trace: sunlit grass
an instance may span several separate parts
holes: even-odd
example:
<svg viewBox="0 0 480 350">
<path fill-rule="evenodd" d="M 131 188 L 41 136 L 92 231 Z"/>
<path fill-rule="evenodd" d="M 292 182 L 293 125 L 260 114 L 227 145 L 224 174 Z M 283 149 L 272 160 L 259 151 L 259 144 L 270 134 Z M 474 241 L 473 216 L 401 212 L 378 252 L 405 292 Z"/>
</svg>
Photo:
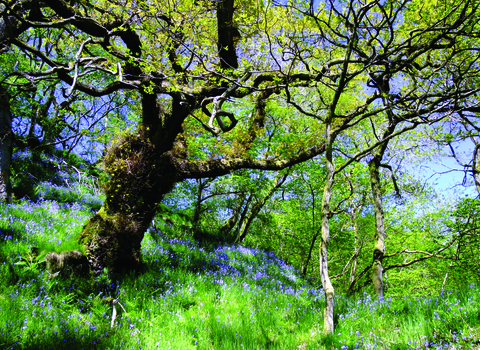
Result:
<svg viewBox="0 0 480 350">
<path fill-rule="evenodd" d="M 237 245 L 213 244 L 204 248 L 193 241 L 172 239 L 152 230 L 147 233 L 142 246 L 145 264 L 144 272 L 115 277 L 106 272 L 94 278 L 50 278 L 42 263 L 33 258 L 32 247 L 50 250 L 78 249 L 74 239 L 93 212 L 86 204 L 40 200 L 36 203 L 28 201 L 0 206 L 0 343 L 0 349 L 239 349 L 437 349 L 476 348 L 480 335 L 480 290 L 475 284 L 463 290 L 422 298 L 388 297 L 381 303 L 365 293 L 351 298 L 336 296 L 336 330 L 333 336 L 323 337 L 323 293 L 317 282 L 304 280 L 297 271 L 270 253 Z"/>
<path fill-rule="evenodd" d="M 41 250 L 57 252 L 82 248 L 76 243 L 76 238 L 82 227 L 92 214 L 91 208 L 77 203 L 60 203 L 50 200 L 40 200 L 36 202 L 25 201 L 20 204 L 0 204 L 0 230 L 4 243 L 13 244 L 13 249 L 0 249 L 11 253 L 13 251 L 23 251 L 28 248 L 35 246 Z"/>
<path fill-rule="evenodd" d="M 36 186 L 36 192 L 37 196 L 45 200 L 53 200 L 60 203 L 71 203 L 69 204 L 77 203 L 91 208 L 97 210 L 101 207 L 102 201 L 104 198 L 98 194 L 98 189 L 90 183 L 93 181 L 87 182 L 88 178 L 84 183 L 80 184 L 76 182 L 69 186 L 60 186 L 46 182 L 43 182 Z"/>
</svg>

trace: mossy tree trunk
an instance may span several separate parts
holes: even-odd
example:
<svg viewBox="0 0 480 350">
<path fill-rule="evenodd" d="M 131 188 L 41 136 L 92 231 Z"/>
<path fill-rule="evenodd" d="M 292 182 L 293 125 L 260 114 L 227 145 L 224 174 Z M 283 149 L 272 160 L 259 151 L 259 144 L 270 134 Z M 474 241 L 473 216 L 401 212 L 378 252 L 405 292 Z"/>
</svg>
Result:
<svg viewBox="0 0 480 350">
<path fill-rule="evenodd" d="M 13 136 L 11 126 L 11 114 L 10 110 L 9 97 L 6 91 L 0 86 L 0 202 L 10 202 L 11 200 L 10 168 L 11 158 L 12 158 Z"/>
<path fill-rule="evenodd" d="M 84 245 L 89 262 L 94 270 L 100 270 L 105 267 L 111 270 L 124 270 L 137 269 L 142 262 L 140 250 L 140 245 L 145 232 L 152 221 L 158 204 L 166 193 L 170 191 L 178 179 L 172 171 L 167 157 L 158 151 L 154 145 L 150 143 L 141 130 L 138 134 L 128 136 L 112 147 L 105 156 L 105 164 L 110 178 L 104 187 L 106 199 L 102 207 L 84 227 L 80 237 L 80 242 Z"/>
<path fill-rule="evenodd" d="M 91 268 L 95 271 L 100 271 L 104 268 L 114 271 L 136 270 L 142 265 L 141 244 L 145 233 L 152 221 L 158 205 L 166 193 L 170 192 L 175 183 L 182 180 L 172 163 L 172 155 L 167 152 L 172 149 L 175 138 L 182 130 L 181 125 L 187 115 L 178 103 L 171 114 L 162 113 L 156 102 L 154 95 L 144 94 L 142 98 L 143 112 L 143 122 L 136 133 L 125 136 L 113 144 L 104 154 L 104 165 L 109 178 L 103 186 L 106 198 L 102 207 L 89 221 L 84 227 L 78 240 L 84 246 Z"/>
<path fill-rule="evenodd" d="M 383 300 L 384 296 L 383 273 L 383 259 L 385 252 L 385 235 L 384 218 L 379 170 L 380 163 L 378 157 L 374 157 L 369 163 L 370 180 L 372 191 L 372 195 L 375 214 L 375 228 L 372 270 L 372 279 L 373 289 L 379 300 Z"/>
<path fill-rule="evenodd" d="M 380 166 L 387 168 L 392 171 L 390 166 L 381 163 L 384 155 L 388 147 L 389 139 L 394 132 L 397 124 L 397 120 L 389 110 L 389 123 L 383 134 L 383 140 L 386 140 L 377 149 L 374 153 L 372 159 L 368 162 L 369 168 L 370 182 L 372 194 L 372 199 L 375 216 L 375 225 L 374 244 L 372 264 L 372 280 L 373 290 L 379 300 L 383 300 L 384 296 L 383 267 L 383 261 L 385 253 L 385 239 L 386 235 L 385 230 L 383 205 L 382 196 L 382 187 L 380 179 Z M 392 179 L 397 195 L 400 195 L 394 175 L 392 173 Z"/>
</svg>

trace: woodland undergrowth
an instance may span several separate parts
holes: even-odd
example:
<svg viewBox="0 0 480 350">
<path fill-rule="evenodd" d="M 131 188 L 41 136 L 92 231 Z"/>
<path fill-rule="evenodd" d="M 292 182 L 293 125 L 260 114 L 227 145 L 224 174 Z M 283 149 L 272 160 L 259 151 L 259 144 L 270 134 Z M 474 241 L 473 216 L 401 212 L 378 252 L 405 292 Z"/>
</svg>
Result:
<svg viewBox="0 0 480 350">
<path fill-rule="evenodd" d="M 76 243 L 76 237 L 101 200 L 96 192 L 85 183 L 63 188 L 45 183 L 36 192 L 38 196 L 35 201 L 24 199 L 12 204 L 0 204 L 0 349 L 268 349 L 474 349 L 480 347 L 480 287 L 472 284 L 463 289 L 424 297 L 388 296 L 382 303 L 366 293 L 348 297 L 337 294 L 335 310 L 336 329 L 334 336 L 324 337 L 322 330 L 323 292 L 318 282 L 303 278 L 299 272 L 269 252 L 233 244 L 217 242 L 200 244 L 178 233 L 175 239 L 151 228 L 142 243 L 145 268 L 140 272 L 119 276 L 110 274 L 106 271 L 95 277 L 50 276 L 42 259 L 46 252 L 81 249 Z"/>
</svg>

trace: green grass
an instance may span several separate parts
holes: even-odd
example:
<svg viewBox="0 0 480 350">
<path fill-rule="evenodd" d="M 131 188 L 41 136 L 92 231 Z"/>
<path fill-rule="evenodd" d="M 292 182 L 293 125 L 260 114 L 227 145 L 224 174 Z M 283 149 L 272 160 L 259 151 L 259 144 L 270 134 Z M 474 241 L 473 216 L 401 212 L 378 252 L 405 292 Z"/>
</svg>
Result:
<svg viewBox="0 0 480 350">
<path fill-rule="evenodd" d="M 421 298 L 388 296 L 382 304 L 365 294 L 350 297 L 336 296 L 336 330 L 333 336 L 323 337 L 323 293 L 317 282 L 303 279 L 298 272 L 270 253 L 235 245 L 213 245 L 202 247 L 191 241 L 179 241 L 151 230 L 147 233 L 142 246 L 146 268 L 142 273 L 117 276 L 106 273 L 87 279 L 63 277 L 50 278 L 43 264 L 32 251 L 33 246 L 49 252 L 80 248 L 75 243 L 76 236 L 93 212 L 88 202 L 64 203 L 51 200 L 39 200 L 35 203 L 26 201 L 0 207 L 0 349 L 246 349 L 419 349 L 432 348 L 436 349 L 473 348 L 480 346 L 480 289 L 473 285 L 462 290 Z"/>
</svg>

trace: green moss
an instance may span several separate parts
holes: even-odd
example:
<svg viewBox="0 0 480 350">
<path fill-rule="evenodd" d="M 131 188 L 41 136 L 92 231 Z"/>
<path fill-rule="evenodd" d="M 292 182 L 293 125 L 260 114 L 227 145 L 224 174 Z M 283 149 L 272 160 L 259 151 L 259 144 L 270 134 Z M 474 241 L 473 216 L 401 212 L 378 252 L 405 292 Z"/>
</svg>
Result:
<svg viewBox="0 0 480 350">
<path fill-rule="evenodd" d="M 110 270 L 126 270 L 137 267 L 142 264 L 140 252 L 140 243 L 143 238 L 143 234 L 144 230 L 137 230 L 141 225 L 130 217 L 121 214 L 111 215 L 103 207 L 84 227 L 79 240 L 85 248 L 87 257 L 94 270 L 102 270 L 105 266 Z"/>
<path fill-rule="evenodd" d="M 105 266 L 110 270 L 126 270 L 139 267 L 142 263 L 140 245 L 145 232 L 152 220 L 158 205 L 164 194 L 169 192 L 177 180 L 175 168 L 171 165 L 170 160 L 167 156 L 159 153 L 154 145 L 150 143 L 142 130 L 134 134 L 125 136 L 111 147 L 104 156 L 104 163 L 108 178 L 103 185 L 106 198 L 104 205 L 84 227 L 79 240 L 85 248 L 87 258 L 94 270 L 102 270 Z"/>
</svg>

